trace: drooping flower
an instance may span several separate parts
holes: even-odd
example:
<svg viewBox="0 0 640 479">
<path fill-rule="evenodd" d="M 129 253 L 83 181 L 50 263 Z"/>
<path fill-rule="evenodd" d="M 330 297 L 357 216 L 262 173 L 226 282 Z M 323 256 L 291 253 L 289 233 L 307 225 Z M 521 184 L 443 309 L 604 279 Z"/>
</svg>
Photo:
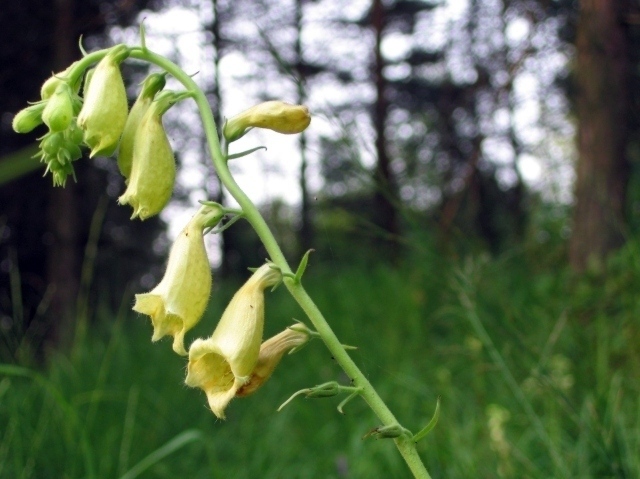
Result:
<svg viewBox="0 0 640 479">
<path fill-rule="evenodd" d="M 309 126 L 311 119 L 308 108 L 302 105 L 293 105 L 280 101 L 267 101 L 252 107 L 231 118 L 225 123 L 223 131 L 225 137 L 228 142 L 234 141 L 241 137 L 248 129 L 253 127 L 270 129 L 283 134 L 292 134 L 301 133 Z"/>
<path fill-rule="evenodd" d="M 131 174 L 134 146 L 137 130 L 144 115 L 149 108 L 157 92 L 163 89 L 166 81 L 166 73 L 153 73 L 144 80 L 140 93 L 130 111 L 125 124 L 118 150 L 118 156 L 117 160 L 119 169 L 122 174 L 127 180 Z"/>
<path fill-rule="evenodd" d="M 162 115 L 175 103 L 177 96 L 175 92 L 167 91 L 158 94 L 143 116 L 136 131 L 131 166 L 131 174 L 125 191 L 118 200 L 120 204 L 130 204 L 133 208 L 132 218 L 138 217 L 142 220 L 157 214 L 165 207 L 171 197 L 176 173 L 176 168 L 173 152 L 162 123 Z"/>
<path fill-rule="evenodd" d="M 225 310 L 212 336 L 207 339 L 196 339 L 189 348 L 188 372 L 185 382 L 188 386 L 202 388 L 206 394 L 210 408 L 218 418 L 225 418 L 224 410 L 239 389 L 251 381 L 252 375 L 259 360 L 264 322 L 264 288 L 275 285 L 281 278 L 280 272 L 266 263 L 256 271 L 242 287 L 238 290 Z"/>
<path fill-rule="evenodd" d="M 171 249 L 165 274 L 159 284 L 149 293 L 137 294 L 133 310 L 150 316 L 154 329 L 152 341 L 156 341 L 167 335 L 174 336 L 173 349 L 177 354 L 186 355 L 184 340 L 185 333 L 197 324 L 205 310 L 209 299 L 212 282 L 210 267 L 203 239 L 203 227 L 215 225 L 222 217 L 224 213 L 221 207 L 208 205 L 201 207 L 176 239 Z"/>
<path fill-rule="evenodd" d="M 91 148 L 90 157 L 98 154 L 110 156 L 115 151 L 126 122 L 128 107 L 125 87 L 119 67 L 121 62 L 129 56 L 129 49 L 124 45 L 119 45 L 112 48 L 110 52 L 98 63 L 92 75 L 91 80 L 85 87 L 84 98 L 84 103 L 78 117 L 78 124 L 85 132 L 84 142 Z"/>
</svg>

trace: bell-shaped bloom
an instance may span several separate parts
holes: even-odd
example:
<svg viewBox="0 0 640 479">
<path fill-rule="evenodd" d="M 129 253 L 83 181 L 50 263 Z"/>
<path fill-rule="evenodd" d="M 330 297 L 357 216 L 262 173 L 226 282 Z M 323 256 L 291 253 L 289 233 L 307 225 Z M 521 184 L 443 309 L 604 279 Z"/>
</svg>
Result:
<svg viewBox="0 0 640 479">
<path fill-rule="evenodd" d="M 125 87 L 120 70 L 120 64 L 129 54 L 129 49 L 124 45 L 118 45 L 112 49 L 97 65 L 89 83 L 85 85 L 84 98 L 84 103 L 78 115 L 78 124 L 85 132 L 84 142 L 91 148 L 90 156 L 92 157 L 98 154 L 110 156 L 115 150 L 124 128 L 127 117 L 128 107 Z"/>
<path fill-rule="evenodd" d="M 56 132 L 66 130 L 71 124 L 74 115 L 73 100 L 73 94 L 70 86 L 65 82 L 60 82 L 57 87 L 53 95 L 46 101 L 46 105 L 42 113 L 42 120 L 48 126 L 51 131 Z"/>
<path fill-rule="evenodd" d="M 144 115 L 149 108 L 156 94 L 164 88 L 166 80 L 166 73 L 153 73 L 144 80 L 140 93 L 131 109 L 127 118 L 119 145 L 117 163 L 121 173 L 127 180 L 131 174 L 133 155 L 134 141 L 138 127 Z"/>
<path fill-rule="evenodd" d="M 262 343 L 257 363 L 248 382 L 236 391 L 236 397 L 243 397 L 252 394 L 264 384 L 271 376 L 285 353 L 302 346 L 310 339 L 310 335 L 300 330 L 288 328 Z"/>
<path fill-rule="evenodd" d="M 166 205 L 171 197 L 175 180 L 176 170 L 174 155 L 162 123 L 162 116 L 167 109 L 175 103 L 176 93 L 167 91 L 158 94 L 156 100 L 152 102 L 142 118 L 136 131 L 131 166 L 131 174 L 125 191 L 118 200 L 120 204 L 130 204 L 133 208 L 132 218 L 138 217 L 143 220 L 159 213 Z"/>
<path fill-rule="evenodd" d="M 174 336 L 173 349 L 177 354 L 187 355 L 184 345 L 184 336 L 187 331 L 194 327 L 201 318 L 208 303 L 212 282 L 212 276 L 203 238 L 203 228 L 215 225 L 225 214 L 219 206 L 202 206 L 178 236 L 171 249 L 165 274 L 159 284 L 149 293 L 137 294 L 133 310 L 150 316 L 154 329 L 152 341 L 156 341 L 167 335 Z"/>
<path fill-rule="evenodd" d="M 270 129 L 279 133 L 288 134 L 302 133 L 310 124 L 311 118 L 308 107 L 300 105 L 293 105 L 280 101 L 267 101 L 246 110 L 230 119 L 225 123 L 223 131 L 224 136 L 228 142 L 232 142 L 243 136 L 246 131 L 251 127 Z"/>
<path fill-rule="evenodd" d="M 38 102 L 23 109 L 16 114 L 12 122 L 13 130 L 17 133 L 27 133 L 31 131 L 41 124 L 43 123 L 42 117 L 42 113 L 46 105 L 46 102 Z"/>
<path fill-rule="evenodd" d="M 281 273 L 266 263 L 256 271 L 250 278 L 236 293 L 224 312 L 212 336 L 207 339 L 196 339 L 189 348 L 188 372 L 185 382 L 188 386 L 202 388 L 206 394 L 210 408 L 217 417 L 224 418 L 224 412 L 227 405 L 241 387 L 249 383 L 259 358 L 264 322 L 264 289 L 272 286 L 281 280 Z"/>
</svg>

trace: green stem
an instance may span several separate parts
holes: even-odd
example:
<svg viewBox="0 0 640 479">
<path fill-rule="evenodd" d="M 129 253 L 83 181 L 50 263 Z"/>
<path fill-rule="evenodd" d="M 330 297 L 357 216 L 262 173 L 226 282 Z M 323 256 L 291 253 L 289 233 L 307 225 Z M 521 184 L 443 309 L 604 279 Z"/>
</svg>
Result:
<svg viewBox="0 0 640 479">
<path fill-rule="evenodd" d="M 264 245 L 272 261 L 285 273 L 293 273 L 270 229 L 254 204 L 235 181 L 230 172 L 221 147 L 214 118 L 206 97 L 191 77 L 171 61 L 146 49 L 133 48 L 130 57 L 150 62 L 165 70 L 183 84 L 185 88 L 191 92 L 200 112 L 209 148 L 218 176 L 229 192 L 240 205 L 245 216 L 254 229 Z M 303 309 L 335 359 L 353 382 L 354 386 L 362 388 L 362 396 L 380 420 L 384 426 L 398 424 L 397 420 L 373 387 L 348 354 L 322 314 L 307 293 L 303 286 L 289 278 L 285 278 L 284 282 L 290 293 Z M 405 437 L 399 437 L 393 440 L 415 478 L 430 479 L 430 476 L 417 452 L 414 441 Z"/>
</svg>

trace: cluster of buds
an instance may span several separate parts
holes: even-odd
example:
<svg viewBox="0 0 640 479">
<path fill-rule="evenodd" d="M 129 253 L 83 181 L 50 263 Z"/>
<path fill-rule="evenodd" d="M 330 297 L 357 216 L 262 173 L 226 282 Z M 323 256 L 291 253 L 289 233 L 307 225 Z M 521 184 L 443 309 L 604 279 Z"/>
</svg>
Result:
<svg viewBox="0 0 640 479">
<path fill-rule="evenodd" d="M 44 83 L 41 89 L 41 100 L 20 111 L 13 119 L 13 127 L 16 132 L 27 133 L 44 123 L 50 131 L 41 138 L 39 155 L 42 162 L 46 164 L 46 172 L 51 172 L 54 185 L 64 185 L 68 176 L 74 174 L 72 163 L 80 158 L 82 154 L 80 147 L 83 141 L 83 132 L 78 126 L 75 118 L 83 105 L 78 93 L 80 81 L 71 82 L 68 75 L 74 64 L 68 69 L 53 76 Z"/>
</svg>

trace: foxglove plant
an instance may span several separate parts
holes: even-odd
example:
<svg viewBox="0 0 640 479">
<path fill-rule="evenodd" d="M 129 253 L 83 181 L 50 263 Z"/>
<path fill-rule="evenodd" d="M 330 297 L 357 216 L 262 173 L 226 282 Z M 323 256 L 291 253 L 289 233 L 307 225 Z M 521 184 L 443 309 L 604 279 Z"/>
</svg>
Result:
<svg viewBox="0 0 640 479">
<path fill-rule="evenodd" d="M 40 158 L 53 177 L 54 186 L 64 186 L 69 174 L 75 178 L 73 163 L 82 157 L 81 147 L 89 148 L 91 156 L 113 154 L 119 144 L 118 165 L 127 185 L 118 202 L 133 206 L 133 218 L 144 219 L 160 213 L 171 197 L 176 170 L 173 152 L 163 127 L 162 116 L 174 104 L 191 98 L 197 105 L 217 175 L 241 208 L 230 209 L 206 200 L 173 243 L 163 279 L 150 292 L 137 294 L 134 310 L 151 318 L 154 342 L 166 335 L 173 336 L 173 351 L 188 358 L 186 385 L 204 390 L 213 413 L 222 419 L 232 398 L 252 395 L 270 378 L 285 353 L 296 351 L 314 337 L 320 338 L 351 380 L 349 386 L 332 381 L 298 391 L 282 404 L 281 409 L 298 395 L 319 398 L 347 394 L 338 407 L 339 413 L 352 398 L 362 397 L 382 423 L 366 435 L 393 439 L 415 478 L 430 478 L 414 444 L 429 432 L 437 421 L 438 409 L 427 426 L 415 434 L 402 426 L 352 359 L 300 282 L 308 262 L 308 251 L 294 273 L 260 212 L 234 179 L 228 167 L 228 160 L 250 154 L 256 149 L 233 155 L 228 154 L 228 145 L 256 128 L 265 128 L 284 134 L 298 134 L 309 126 L 311 117 L 307 107 L 278 101 L 267 101 L 229 118 L 221 128 L 220 138 L 206 96 L 189 75 L 168 59 L 149 50 L 141 27 L 141 46 L 119 45 L 87 54 L 63 71 L 46 80 L 41 90 L 41 100 L 19 112 L 12 122 L 17 133 L 27 133 L 43 123 L 50 129 L 40 140 Z M 196 340 L 186 349 L 184 336 L 202 317 L 209 299 L 212 279 L 203 237 L 207 232 L 220 233 L 241 218 L 249 222 L 267 250 L 269 258 L 235 294 L 210 338 Z M 315 331 L 299 322 L 263 342 L 264 291 L 281 283 L 285 286 L 307 315 Z M 120 66 L 127 58 L 142 61 L 160 68 L 161 72 L 151 74 L 143 83 L 140 95 L 129 112 Z M 172 75 L 184 88 L 183 92 L 163 91 L 166 75 Z M 231 217 L 224 225 L 219 225 L 225 217 Z M 83 81 L 82 97 L 78 94 Z"/>
</svg>

